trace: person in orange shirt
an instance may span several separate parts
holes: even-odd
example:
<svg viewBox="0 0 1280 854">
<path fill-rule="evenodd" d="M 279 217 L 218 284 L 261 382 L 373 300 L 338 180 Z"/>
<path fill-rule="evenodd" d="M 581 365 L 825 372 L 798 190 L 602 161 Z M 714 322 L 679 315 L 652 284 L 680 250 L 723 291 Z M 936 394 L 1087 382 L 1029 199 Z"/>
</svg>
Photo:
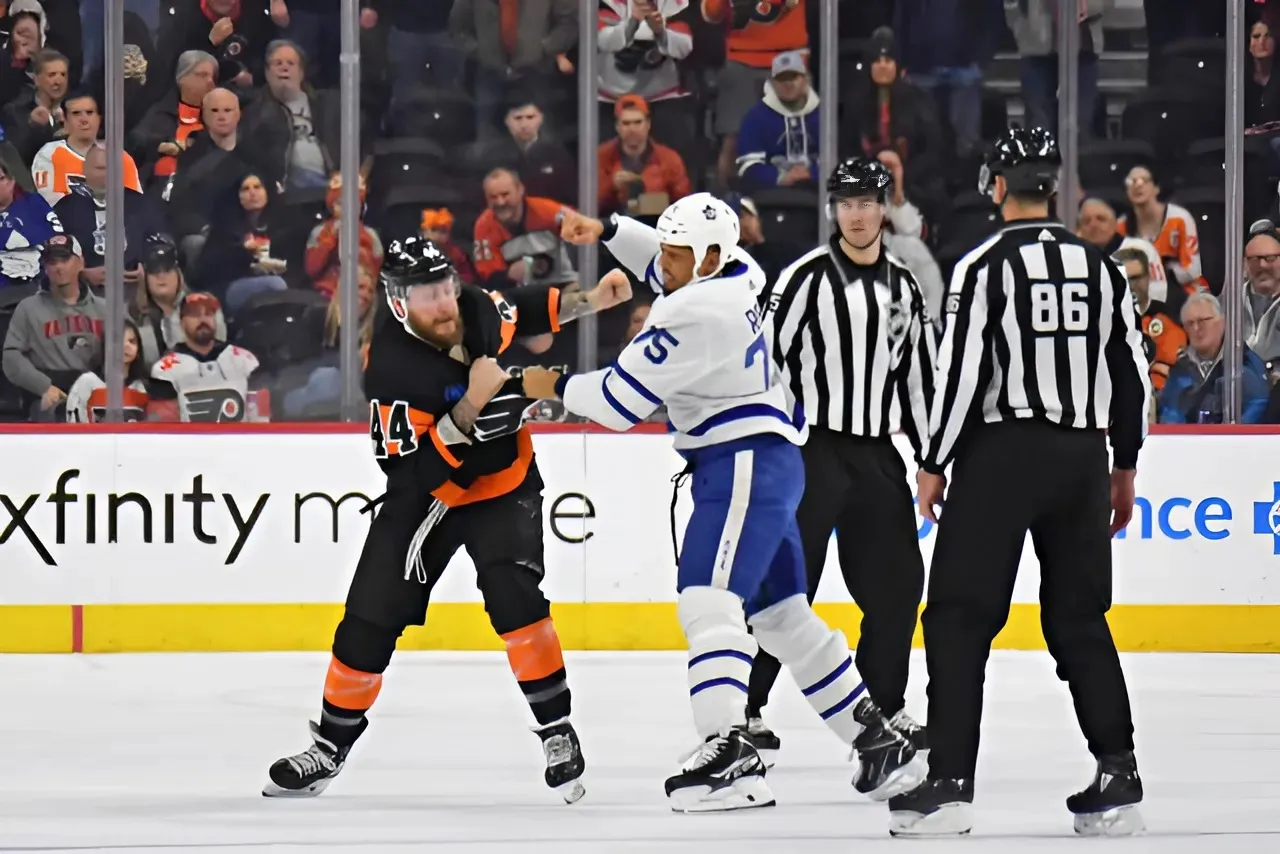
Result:
<svg viewBox="0 0 1280 854">
<path fill-rule="evenodd" d="M 691 183 L 683 160 L 676 151 L 650 139 L 651 115 L 649 103 L 640 95 L 624 95 L 615 102 L 614 112 L 618 137 L 601 145 L 598 150 L 598 185 L 600 214 L 605 215 L 614 212 L 645 215 L 636 204 L 640 194 L 662 194 L 665 198 L 661 201 L 659 213 L 671 203 L 691 193 Z"/>
<path fill-rule="evenodd" d="M 218 59 L 205 51 L 191 50 L 179 55 L 176 77 L 176 90 L 150 108 L 138 126 L 130 133 L 128 148 L 139 157 L 141 172 L 149 189 L 153 178 L 167 185 L 177 169 L 178 156 L 186 149 L 189 137 L 204 128 L 202 117 L 203 98 L 217 86 Z"/>
<path fill-rule="evenodd" d="M 483 186 L 488 209 L 477 219 L 474 229 L 474 260 L 481 286 L 496 291 L 536 281 L 545 284 L 566 285 L 577 278 L 558 234 L 563 212 L 572 209 L 552 199 L 526 196 L 523 183 L 515 172 L 506 168 L 496 168 L 485 177 Z"/>
<path fill-rule="evenodd" d="M 1160 200 L 1161 189 L 1149 168 L 1140 166 L 1132 168 L 1125 180 L 1126 193 L 1134 212 L 1133 219 L 1122 217 L 1118 224 L 1119 234 L 1140 237 L 1152 243 L 1170 271 L 1172 280 L 1181 285 L 1187 294 L 1211 289 L 1203 277 L 1197 227 L 1194 217 L 1184 207 Z"/>
<path fill-rule="evenodd" d="M 1163 388 L 1171 369 L 1181 355 L 1188 342 L 1187 334 L 1176 320 L 1159 309 L 1163 304 L 1153 304 L 1149 292 L 1151 280 L 1150 260 L 1140 248 L 1126 248 L 1118 251 L 1114 258 L 1122 264 L 1134 297 L 1141 327 L 1145 335 L 1153 341 L 1155 354 L 1150 367 L 1150 377 L 1152 388 L 1157 391 Z"/>
<path fill-rule="evenodd" d="M 67 138 L 50 142 L 40 148 L 32 162 L 32 175 L 35 186 L 51 207 L 70 192 L 69 180 L 76 179 L 83 181 L 85 156 L 97 140 L 101 124 L 101 117 L 96 97 L 86 94 L 73 94 L 64 99 L 63 108 Z M 132 158 L 126 151 L 123 156 L 124 183 L 127 189 L 142 192 L 137 166 Z"/>
</svg>

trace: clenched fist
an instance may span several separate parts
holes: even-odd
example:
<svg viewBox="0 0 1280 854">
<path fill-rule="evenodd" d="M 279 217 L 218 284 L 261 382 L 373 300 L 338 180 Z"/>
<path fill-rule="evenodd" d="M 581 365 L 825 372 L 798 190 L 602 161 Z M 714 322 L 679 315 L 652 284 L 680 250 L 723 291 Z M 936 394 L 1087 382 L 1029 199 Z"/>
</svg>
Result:
<svg viewBox="0 0 1280 854">
<path fill-rule="evenodd" d="M 489 357 L 481 357 L 473 361 L 470 367 L 467 396 L 474 405 L 481 408 L 487 404 L 502 387 L 510 377 L 506 370 L 499 365 L 497 361 Z"/>
<path fill-rule="evenodd" d="M 600 281 L 596 288 L 587 293 L 587 300 L 597 312 L 603 311 L 628 301 L 632 296 L 632 290 L 630 280 L 626 272 L 620 269 L 615 269 L 608 272 Z"/>
<path fill-rule="evenodd" d="M 561 237 L 564 241 L 577 246 L 588 245 L 596 243 L 604 232 L 604 224 L 600 220 L 589 217 L 576 211 L 566 211 L 561 224 Z"/>
</svg>

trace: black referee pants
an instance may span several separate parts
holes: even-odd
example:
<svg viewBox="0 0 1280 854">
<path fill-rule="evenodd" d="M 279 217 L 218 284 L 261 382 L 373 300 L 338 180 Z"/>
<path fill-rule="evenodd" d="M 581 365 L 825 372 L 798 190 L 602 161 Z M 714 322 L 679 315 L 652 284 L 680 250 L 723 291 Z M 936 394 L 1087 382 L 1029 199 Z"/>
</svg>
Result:
<svg viewBox="0 0 1280 854">
<path fill-rule="evenodd" d="M 807 485 L 796 515 L 806 561 L 808 600 L 812 602 L 818 588 L 832 531 L 836 532 L 839 563 L 848 591 L 863 613 L 855 663 L 871 697 L 889 717 L 904 707 L 911 645 L 924 583 L 924 566 L 918 543 L 916 513 L 903 459 L 889 438 L 864 438 L 813 427 L 802 451 Z M 758 716 L 779 673 L 780 662 L 761 649 L 755 659 L 749 683 L 748 708 L 750 716 Z"/>
<path fill-rule="evenodd" d="M 1081 729 L 1094 756 L 1133 749 L 1133 725 L 1125 680 L 1106 618 L 1112 595 L 1109 464 L 1103 432 L 1066 429 L 1043 422 L 1023 421 L 981 426 L 955 462 L 932 559 L 926 607 L 922 617 L 928 669 L 928 717 L 931 777 L 973 779 L 977 761 L 985 668 L 993 640 L 1007 621 L 1023 541 L 1030 530 L 1041 573 L 1040 604 L 1043 634 L 1059 678 L 1067 682 Z"/>
</svg>

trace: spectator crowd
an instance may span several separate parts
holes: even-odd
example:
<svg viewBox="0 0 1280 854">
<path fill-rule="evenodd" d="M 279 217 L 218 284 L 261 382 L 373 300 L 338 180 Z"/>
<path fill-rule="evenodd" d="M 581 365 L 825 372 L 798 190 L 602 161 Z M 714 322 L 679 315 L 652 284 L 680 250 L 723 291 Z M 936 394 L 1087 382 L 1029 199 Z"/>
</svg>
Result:
<svg viewBox="0 0 1280 854">
<path fill-rule="evenodd" d="M 125 306 L 126 415 L 156 420 L 321 420 L 340 414 L 339 327 L 349 319 L 366 345 L 381 303 L 377 280 L 387 245 L 406 236 L 429 235 L 449 255 L 463 280 L 499 291 L 541 283 L 580 288 L 578 256 L 559 239 L 559 218 L 570 205 L 652 220 L 672 201 L 700 189 L 720 193 L 741 216 L 743 243 L 771 276 L 812 246 L 819 229 L 822 123 L 837 122 L 838 156 L 874 156 L 895 175 L 886 245 L 914 269 L 934 318 L 957 258 L 999 226 L 997 211 L 973 189 L 986 143 L 1011 121 L 1057 125 L 1058 0 L 840 0 L 839 103 L 824 100 L 819 84 L 818 0 L 598 0 L 595 44 L 579 45 L 580 0 L 361 0 L 360 174 L 342 176 L 339 0 L 125 0 L 124 207 L 108 211 L 103 0 L 0 0 L 0 288 L 0 420 L 96 420 L 104 407 L 103 326 L 108 298 Z M 1238 299 L 1245 315 L 1243 420 L 1280 424 L 1280 309 L 1280 209 L 1280 75 L 1272 77 L 1277 3 L 1252 3 L 1246 50 L 1245 198 L 1245 282 L 1224 282 L 1222 136 L 1225 13 L 1220 2 L 1147 0 L 1143 31 L 1112 24 L 1125 0 L 1078 0 L 1081 206 L 1077 216 L 1080 237 L 1113 254 L 1128 274 L 1152 359 L 1153 411 L 1165 423 L 1222 421 L 1223 302 Z M 652 294 L 601 316 L 596 352 L 581 352 L 577 335 L 522 339 L 506 353 L 510 365 L 605 362 L 642 329 Z M 583 49 L 595 52 L 598 139 L 582 140 L 578 103 Z M 358 252 L 348 260 L 339 250 L 342 181 L 359 181 Z M 107 293 L 107 222 L 125 232 L 124 294 Z M 1145 56 L 1146 79 L 1122 92 L 1109 80 L 1107 56 Z M 356 265 L 358 318 L 341 318 L 338 293 L 345 263 Z M 593 171 L 596 192 L 584 200 L 579 176 Z M 593 148 L 596 168 L 580 169 L 579 151 Z M 1014 77 L 1012 94 L 998 85 L 1001 68 Z M 600 273 L 615 264 L 601 249 Z"/>
</svg>

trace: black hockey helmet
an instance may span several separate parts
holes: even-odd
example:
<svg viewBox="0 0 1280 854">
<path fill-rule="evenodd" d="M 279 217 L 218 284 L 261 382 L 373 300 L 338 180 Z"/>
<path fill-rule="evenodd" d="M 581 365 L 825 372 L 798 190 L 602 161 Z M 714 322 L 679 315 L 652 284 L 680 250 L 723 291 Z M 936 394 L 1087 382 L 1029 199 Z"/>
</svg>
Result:
<svg viewBox="0 0 1280 854">
<path fill-rule="evenodd" d="M 978 190 L 985 195 L 993 193 L 995 176 L 1004 176 L 1009 193 L 1019 193 L 1047 197 L 1055 193 L 1062 161 L 1054 134 L 1041 127 L 1022 128 L 1012 127 L 994 144 L 980 172 Z"/>
<path fill-rule="evenodd" d="M 831 199 L 848 198 L 859 196 L 874 196 L 884 205 L 893 187 L 893 176 L 889 169 L 877 159 L 862 157 L 852 157 L 843 161 L 833 170 L 827 182 L 827 191 Z"/>
<path fill-rule="evenodd" d="M 455 295 L 459 286 L 455 271 L 447 257 L 433 241 L 425 238 L 412 237 L 407 239 L 393 241 L 384 252 L 384 259 L 379 278 L 384 290 L 386 300 L 396 319 L 408 328 L 408 302 L 410 289 L 417 286 L 452 283 Z"/>
</svg>

